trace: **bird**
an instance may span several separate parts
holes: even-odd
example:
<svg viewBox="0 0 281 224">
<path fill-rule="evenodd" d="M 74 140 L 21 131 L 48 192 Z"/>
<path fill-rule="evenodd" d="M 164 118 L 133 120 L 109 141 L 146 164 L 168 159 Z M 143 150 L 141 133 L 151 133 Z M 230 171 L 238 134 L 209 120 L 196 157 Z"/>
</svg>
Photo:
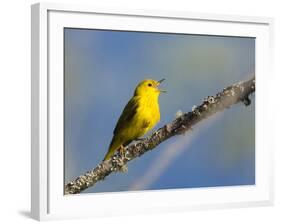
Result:
<svg viewBox="0 0 281 224">
<path fill-rule="evenodd" d="M 151 79 L 145 79 L 138 84 L 135 89 L 134 93 L 132 97 L 128 102 L 122 112 L 118 120 L 114 130 L 112 139 L 107 152 L 103 160 L 104 161 L 108 160 L 119 150 L 120 154 L 124 156 L 124 147 L 131 143 L 133 141 L 138 139 L 144 135 L 149 131 L 159 122 L 160 118 L 160 110 L 158 101 L 160 93 L 167 92 L 158 88 L 159 86 L 165 79 L 162 79 L 158 81 Z"/>
</svg>

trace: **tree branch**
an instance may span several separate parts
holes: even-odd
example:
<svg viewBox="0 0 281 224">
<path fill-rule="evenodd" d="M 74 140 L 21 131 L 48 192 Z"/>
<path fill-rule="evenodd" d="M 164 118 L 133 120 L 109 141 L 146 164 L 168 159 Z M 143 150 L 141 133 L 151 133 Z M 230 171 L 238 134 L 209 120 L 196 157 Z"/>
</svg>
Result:
<svg viewBox="0 0 281 224">
<path fill-rule="evenodd" d="M 247 107 L 251 102 L 248 96 L 255 91 L 255 77 L 254 77 L 247 81 L 237 83 L 225 88 L 214 96 L 209 96 L 203 100 L 201 105 L 193 107 L 191 112 L 181 114 L 176 119 L 160 128 L 150 136 L 144 139 L 131 144 L 125 148 L 125 157 L 118 154 L 114 155 L 111 159 L 102 162 L 95 168 L 82 175 L 70 182 L 65 187 L 65 194 L 76 194 L 94 185 L 98 182 L 104 180 L 104 178 L 113 172 L 122 171 L 126 168 L 128 161 L 132 160 L 153 149 L 162 142 L 173 136 L 182 134 L 191 129 L 194 125 L 216 113 L 225 109 L 239 102 L 243 102 Z"/>
</svg>

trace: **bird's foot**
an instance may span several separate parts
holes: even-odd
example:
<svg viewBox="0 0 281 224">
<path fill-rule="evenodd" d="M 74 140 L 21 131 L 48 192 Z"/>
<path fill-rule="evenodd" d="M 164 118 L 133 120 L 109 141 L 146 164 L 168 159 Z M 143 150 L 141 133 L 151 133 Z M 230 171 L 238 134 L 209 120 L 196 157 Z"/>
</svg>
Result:
<svg viewBox="0 0 281 224">
<path fill-rule="evenodd" d="M 128 160 L 128 158 L 126 156 L 126 151 L 123 145 L 121 145 L 119 149 L 119 153 L 120 157 L 117 159 L 115 159 L 115 161 L 117 164 L 119 168 L 118 169 L 119 171 L 123 173 L 127 173 L 128 172 L 128 168 L 126 164 L 125 163 L 124 158 Z"/>
<path fill-rule="evenodd" d="M 125 157 L 125 149 L 123 145 L 121 145 L 119 149 L 120 156 L 123 158 Z"/>
</svg>

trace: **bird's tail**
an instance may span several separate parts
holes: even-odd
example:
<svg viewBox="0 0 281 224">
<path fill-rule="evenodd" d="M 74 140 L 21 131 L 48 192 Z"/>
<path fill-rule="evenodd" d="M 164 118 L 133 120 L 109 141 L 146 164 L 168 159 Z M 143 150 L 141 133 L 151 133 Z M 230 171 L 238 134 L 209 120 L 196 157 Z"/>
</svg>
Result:
<svg viewBox="0 0 281 224">
<path fill-rule="evenodd" d="M 115 151 L 109 149 L 103 160 L 104 161 L 110 159 L 113 155 Z"/>
<path fill-rule="evenodd" d="M 120 147 L 121 144 L 114 136 L 110 144 L 108 151 L 105 156 L 103 160 L 104 161 L 110 159 L 114 154 L 116 150 Z"/>
</svg>

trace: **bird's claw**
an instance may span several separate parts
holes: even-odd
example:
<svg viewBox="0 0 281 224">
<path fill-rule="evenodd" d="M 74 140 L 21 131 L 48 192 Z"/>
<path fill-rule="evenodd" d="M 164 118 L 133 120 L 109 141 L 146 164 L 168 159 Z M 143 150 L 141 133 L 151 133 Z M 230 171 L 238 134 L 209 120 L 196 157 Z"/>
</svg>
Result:
<svg viewBox="0 0 281 224">
<path fill-rule="evenodd" d="M 121 145 L 119 151 L 121 157 L 124 158 L 125 156 L 125 149 L 123 145 Z"/>
</svg>

